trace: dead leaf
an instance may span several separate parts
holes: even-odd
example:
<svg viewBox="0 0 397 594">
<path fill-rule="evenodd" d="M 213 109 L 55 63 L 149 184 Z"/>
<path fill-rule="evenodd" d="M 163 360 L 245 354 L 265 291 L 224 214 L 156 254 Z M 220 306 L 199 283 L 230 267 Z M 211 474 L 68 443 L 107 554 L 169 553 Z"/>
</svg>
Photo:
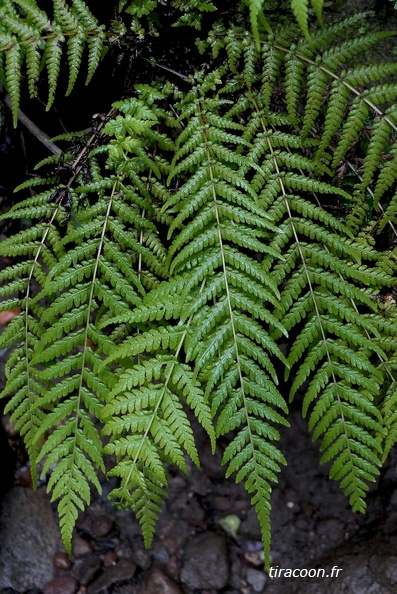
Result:
<svg viewBox="0 0 397 594">
<path fill-rule="evenodd" d="M 0 312 L 0 325 L 5 325 L 9 323 L 13 318 L 21 312 L 21 308 L 20 307 L 16 307 L 2 312 Z"/>
</svg>

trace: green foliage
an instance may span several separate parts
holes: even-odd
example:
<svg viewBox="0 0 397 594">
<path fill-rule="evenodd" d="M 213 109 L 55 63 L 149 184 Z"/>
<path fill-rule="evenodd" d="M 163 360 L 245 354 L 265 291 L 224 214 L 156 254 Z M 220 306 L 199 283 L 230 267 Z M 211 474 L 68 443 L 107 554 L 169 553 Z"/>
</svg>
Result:
<svg viewBox="0 0 397 594">
<path fill-rule="evenodd" d="M 266 566 L 270 566 L 270 494 L 285 460 L 278 443 L 288 420 L 288 406 L 278 386 L 282 377 L 288 383 L 290 400 L 297 399 L 314 438 L 321 440 L 322 462 L 330 462 L 330 476 L 339 482 L 355 511 L 364 512 L 366 493 L 397 438 L 395 270 L 396 180 L 396 63 L 362 64 L 362 55 L 392 34 L 372 31 L 361 14 L 300 38 L 294 25 L 267 32 L 260 15 L 263 2 L 248 2 L 251 34 L 239 10 L 229 28 L 219 20 L 199 46 L 208 64 L 177 87 L 169 81 L 136 85 L 131 97 L 114 103 L 105 127 L 85 141 L 78 158 L 70 148 L 63 157 L 72 172 L 68 183 L 58 188 L 44 176 L 24 185 L 34 194 L 13 207 L 2 219 L 30 219 L 32 224 L 0 244 L 0 254 L 14 259 L 0 274 L 1 309 L 22 308 L 0 338 L 0 349 L 16 344 L 8 363 L 7 410 L 23 436 L 34 468 L 49 476 L 48 489 L 58 504 L 63 539 L 69 551 L 77 513 L 90 503 L 91 487 L 101 490 L 96 471 L 104 471 L 104 456 L 110 455 L 113 465 L 108 474 L 120 480 L 110 495 L 117 505 L 132 508 L 141 524 L 146 546 L 150 546 L 166 492 L 169 464 L 187 470 L 186 457 L 200 465 L 190 417 L 194 414 L 215 448 L 219 437 L 228 441 L 222 461 L 227 475 L 243 482 L 256 510 L 262 531 Z M 120 8 L 138 19 L 158 16 L 154 3 L 121 2 Z M 307 2 L 293 4 L 304 31 Z M 69 45 L 69 62 L 81 59 L 80 47 Z M 208 4 L 191 2 L 188 9 L 204 12 Z M 59 157 L 52 157 L 41 165 L 52 170 Z M 311 2 L 320 19 L 322 3 Z M 21 75 L 13 82 L 17 94 Z"/>
<path fill-rule="evenodd" d="M 17 123 L 20 98 L 20 89 L 23 64 L 26 65 L 29 93 L 32 98 L 37 97 L 37 83 L 44 63 L 47 69 L 48 89 L 47 111 L 54 102 L 61 67 L 62 55 L 65 47 L 69 71 L 66 95 L 71 92 L 75 84 L 81 65 L 84 52 L 86 48 L 88 67 L 86 82 L 89 83 L 100 62 L 106 36 L 103 28 L 82 0 L 73 0 L 70 6 L 61 0 L 53 0 L 53 16 L 52 20 L 33 0 L 3 0 L 0 11 L 0 78 L 4 80 L 12 102 L 14 125 Z"/>
<path fill-rule="evenodd" d="M 300 27 L 306 38 L 310 38 L 308 25 L 309 17 L 308 11 L 309 7 L 309 0 L 291 0 L 291 7 L 293 11 L 297 21 Z M 323 0 L 311 0 L 311 5 L 319 22 L 322 23 Z"/>
</svg>

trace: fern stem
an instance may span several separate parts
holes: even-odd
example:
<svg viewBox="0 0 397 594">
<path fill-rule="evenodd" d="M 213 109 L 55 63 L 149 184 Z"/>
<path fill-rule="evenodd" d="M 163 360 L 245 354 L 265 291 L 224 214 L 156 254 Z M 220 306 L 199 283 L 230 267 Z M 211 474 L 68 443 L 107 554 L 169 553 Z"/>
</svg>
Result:
<svg viewBox="0 0 397 594">
<path fill-rule="evenodd" d="M 45 34 L 38 37 L 34 37 L 17 41 L 13 43 L 9 43 L 1 47 L 0 48 L 0 52 L 10 51 L 9 50 L 16 46 L 24 46 L 34 44 L 42 40 L 53 39 L 59 37 L 75 37 L 81 33 L 77 31 L 62 31 L 62 34 L 57 32 Z M 99 30 L 84 31 L 86 36 L 95 36 L 101 34 L 105 34 L 110 38 L 114 38 L 114 32 L 106 32 L 101 29 Z"/>
</svg>

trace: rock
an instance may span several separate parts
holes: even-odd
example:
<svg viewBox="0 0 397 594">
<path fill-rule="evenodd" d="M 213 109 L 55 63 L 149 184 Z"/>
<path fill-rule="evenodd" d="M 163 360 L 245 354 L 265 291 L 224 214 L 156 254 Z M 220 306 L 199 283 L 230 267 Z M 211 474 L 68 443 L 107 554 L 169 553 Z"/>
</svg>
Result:
<svg viewBox="0 0 397 594">
<path fill-rule="evenodd" d="M 141 568 L 145 570 L 149 568 L 152 563 L 152 554 L 146 549 L 145 549 L 139 545 L 135 545 L 131 552 L 132 560 Z"/>
<path fill-rule="evenodd" d="M 99 515 L 92 521 L 91 528 L 91 534 L 96 538 L 103 538 L 109 533 L 113 526 L 113 521 L 108 516 L 104 515 Z"/>
<path fill-rule="evenodd" d="M 110 567 L 116 565 L 118 558 L 117 554 L 115 551 L 111 550 L 105 553 L 103 559 L 103 564 L 105 568 Z"/>
<path fill-rule="evenodd" d="M 53 559 L 53 563 L 56 568 L 61 570 L 68 571 L 71 567 L 72 564 L 70 559 L 67 553 L 62 552 L 58 552 L 54 554 Z"/>
<path fill-rule="evenodd" d="M 76 535 L 75 535 L 73 539 L 72 550 L 73 548 L 73 554 L 76 559 L 80 558 L 87 554 L 91 553 L 93 548 L 91 542 Z"/>
<path fill-rule="evenodd" d="M 92 582 L 98 574 L 101 568 L 101 562 L 98 556 L 90 555 L 76 561 L 73 570 L 74 574 L 80 583 L 85 586 Z"/>
<path fill-rule="evenodd" d="M 267 580 L 267 577 L 264 572 L 253 568 L 248 568 L 246 572 L 246 579 L 248 583 L 252 588 L 256 592 L 262 592 Z"/>
<path fill-rule="evenodd" d="M 134 576 L 136 569 L 136 565 L 126 560 L 121 560 L 115 565 L 105 570 L 95 581 L 91 583 L 87 589 L 87 594 L 98 594 L 102 591 L 117 583 L 130 580 Z"/>
<path fill-rule="evenodd" d="M 165 546 L 160 545 L 156 545 L 158 546 L 153 547 L 153 557 L 155 561 L 156 562 L 160 564 L 167 565 L 168 561 L 169 563 L 170 556 Z"/>
<path fill-rule="evenodd" d="M 261 541 L 261 531 L 258 519 L 254 508 L 252 506 L 248 511 L 245 520 L 241 524 L 239 532 L 240 537 L 241 536 L 247 537 L 252 540 Z"/>
<path fill-rule="evenodd" d="M 54 554 L 61 549 L 61 545 L 58 525 L 55 520 L 52 508 L 44 489 L 39 489 L 34 492 L 28 488 L 18 486 L 12 488 L 4 497 L 0 522 L 0 589 L 11 588 L 23 592 L 31 588 L 41 588 L 53 578 L 53 566 L 52 562 Z"/>
<path fill-rule="evenodd" d="M 184 594 L 180 587 L 173 578 L 170 577 L 162 567 L 156 566 L 151 570 L 146 579 L 140 594 Z"/>
<path fill-rule="evenodd" d="M 349 549 L 348 544 L 341 552 L 333 552 L 332 559 L 326 559 L 316 566 L 326 570 L 328 574 L 326 578 L 322 577 L 309 577 L 297 580 L 293 578 L 283 580 L 284 589 L 292 594 L 319 594 L 324 592 L 324 583 L 326 583 L 326 588 L 327 594 L 390 594 L 395 591 L 395 588 L 384 587 L 381 582 L 385 576 L 376 576 L 376 568 L 371 566 L 371 544 L 369 541 L 367 549 L 359 550 Z M 339 570 L 332 575 L 332 567 L 337 567 Z M 377 559 L 372 559 L 374 567 L 377 565 Z"/>
<path fill-rule="evenodd" d="M 54 578 L 46 584 L 43 588 L 43 594 L 74 594 L 76 591 L 78 586 L 77 581 L 73 576 L 62 576 Z"/>
<path fill-rule="evenodd" d="M 188 543 L 186 547 L 181 574 L 182 581 L 192 588 L 202 589 L 206 588 L 221 589 L 227 585 L 229 575 L 226 542 L 225 538 L 214 533 L 207 532 L 194 536 Z"/>
<path fill-rule="evenodd" d="M 386 556 L 381 558 L 378 562 L 377 572 L 378 576 L 383 577 L 389 582 L 388 586 L 396 590 L 397 582 L 397 557 L 393 555 L 394 556 Z"/>
</svg>

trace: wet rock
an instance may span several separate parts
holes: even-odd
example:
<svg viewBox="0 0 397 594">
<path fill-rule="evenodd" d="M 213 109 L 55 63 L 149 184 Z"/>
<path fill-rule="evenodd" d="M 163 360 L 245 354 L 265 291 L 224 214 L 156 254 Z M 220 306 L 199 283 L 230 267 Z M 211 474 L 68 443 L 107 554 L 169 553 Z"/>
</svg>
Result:
<svg viewBox="0 0 397 594">
<path fill-rule="evenodd" d="M 195 536 L 189 541 L 186 547 L 181 575 L 182 581 L 192 588 L 202 589 L 205 588 L 221 589 L 225 587 L 228 581 L 229 574 L 226 542 L 225 538 L 214 533 L 204 533 Z"/>
<path fill-rule="evenodd" d="M 254 592 L 262 592 L 267 580 L 267 577 L 264 572 L 252 568 L 248 568 L 246 572 L 246 579 L 249 585 L 250 585 Z"/>
<path fill-rule="evenodd" d="M 379 582 L 383 585 L 384 589 L 393 592 L 397 590 L 397 556 L 388 547 L 389 550 L 382 551 L 382 547 L 381 547 L 370 560 L 370 566 L 375 573 Z"/>
<path fill-rule="evenodd" d="M 76 561 L 73 569 L 73 573 L 81 584 L 85 586 L 92 582 L 98 574 L 101 568 L 101 563 L 100 559 L 96 556 L 90 555 Z"/>
<path fill-rule="evenodd" d="M 134 576 L 136 569 L 136 565 L 126 560 L 121 560 L 116 565 L 105 570 L 95 581 L 91 583 L 87 589 L 87 594 L 97 594 L 117 583 L 130 580 Z"/>
<path fill-rule="evenodd" d="M 92 522 L 91 527 L 91 534 L 96 538 L 102 538 L 106 536 L 111 530 L 113 526 L 113 521 L 108 516 L 104 515 L 100 515 L 95 518 Z"/>
<path fill-rule="evenodd" d="M 170 577 L 162 567 L 156 566 L 151 570 L 146 579 L 140 594 L 184 594 L 180 587 L 173 578 Z"/>
<path fill-rule="evenodd" d="M 77 581 L 73 576 L 62 576 L 54 578 L 45 585 L 43 589 L 43 594 L 74 594 L 76 591 L 78 586 Z"/>
<path fill-rule="evenodd" d="M 0 588 L 11 588 L 23 592 L 33 587 L 41 589 L 53 576 L 53 556 L 61 547 L 58 525 L 55 520 L 50 502 L 44 490 L 40 489 L 34 492 L 28 488 L 18 486 L 11 489 L 4 497 L 0 522 Z"/>
<path fill-rule="evenodd" d="M 56 568 L 61 570 L 66 571 L 70 569 L 72 564 L 70 559 L 67 553 L 62 552 L 58 552 L 54 554 L 53 559 L 53 563 Z"/>
</svg>

